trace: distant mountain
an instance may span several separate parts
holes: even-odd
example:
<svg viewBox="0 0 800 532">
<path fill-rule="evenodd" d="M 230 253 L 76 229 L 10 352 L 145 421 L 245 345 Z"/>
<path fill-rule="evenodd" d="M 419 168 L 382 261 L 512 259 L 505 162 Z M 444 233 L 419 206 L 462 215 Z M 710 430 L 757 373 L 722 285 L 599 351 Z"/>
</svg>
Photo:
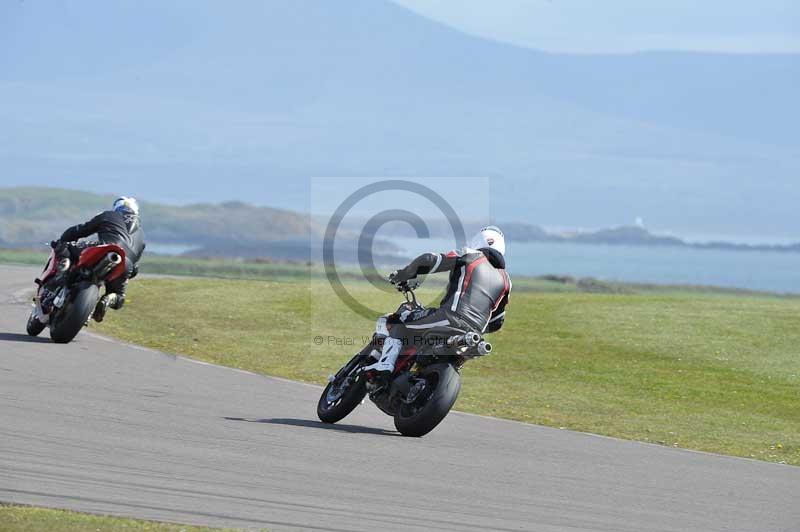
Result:
<svg viewBox="0 0 800 532">
<path fill-rule="evenodd" d="M 200 204 L 184 206 L 174 206 L 142 201 L 142 221 L 149 241 L 164 244 L 178 244 L 197 247 L 235 244 L 250 246 L 258 246 L 280 241 L 306 241 L 321 237 L 321 229 L 312 223 L 307 216 L 268 207 L 256 207 L 240 202 L 227 202 L 219 204 Z M 0 245 L 16 247 L 38 245 L 58 237 L 68 226 L 84 222 L 99 212 L 110 208 L 114 197 L 84 192 L 51 188 L 20 187 L 16 188 L 0 188 Z"/>
<path fill-rule="evenodd" d="M 110 192 L 122 190 L 161 201 L 185 203 L 235 199 L 305 212 L 308 206 L 310 176 L 491 176 L 493 181 L 491 200 L 495 216 L 554 225 L 609 226 L 641 216 L 653 225 L 678 231 L 785 236 L 786 229 L 800 226 L 796 207 L 800 200 L 800 107 L 795 93 L 800 77 L 800 61 L 796 55 L 733 55 L 660 52 L 613 56 L 578 56 L 542 53 L 469 36 L 380 0 L 256 0 L 94 1 L 59 3 L 30 0 L 0 3 L 0 184 L 45 184 Z"/>
<path fill-rule="evenodd" d="M 148 244 L 148 253 L 183 254 L 199 257 L 268 258 L 279 260 L 308 261 L 321 256 L 321 247 L 325 226 L 306 215 L 268 207 L 258 207 L 242 202 L 205 203 L 179 206 L 141 201 L 142 223 Z M 85 192 L 53 188 L 16 187 L 0 189 L 0 247 L 21 248 L 38 247 L 60 236 L 68 226 L 84 222 L 99 212 L 110 208 L 115 197 Z M 357 234 L 345 231 L 339 235 L 343 241 L 336 247 L 342 260 L 354 262 L 357 254 Z M 382 239 L 375 239 L 375 260 L 392 261 L 398 257 L 399 248 Z"/>
<path fill-rule="evenodd" d="M 689 244 L 676 237 L 654 235 L 642 227 L 634 226 L 623 226 L 590 232 L 580 232 L 561 236 L 562 240 L 578 243 L 593 243 L 623 245 L 668 246 L 684 246 Z"/>
<path fill-rule="evenodd" d="M 320 261 L 323 238 L 327 221 L 288 211 L 236 202 L 179 206 L 142 201 L 142 221 L 152 253 L 181 254 L 198 257 L 257 258 L 298 261 Z M 115 197 L 55 188 L 16 187 L 0 189 L 0 247 L 21 248 L 37 247 L 58 237 L 66 227 L 89 220 L 96 213 L 109 208 Z M 800 252 L 800 243 L 782 246 L 756 246 L 724 242 L 690 243 L 673 236 L 655 235 L 640 227 L 626 226 L 589 232 L 560 233 L 547 231 L 538 226 L 517 222 L 500 223 L 509 241 L 648 246 L 671 246 L 748 251 L 757 250 Z M 372 259 L 381 264 L 393 264 L 408 258 L 400 247 L 392 243 L 392 239 L 415 237 L 416 233 L 405 223 L 391 222 L 380 227 L 380 237 L 373 235 Z M 357 263 L 362 225 L 358 220 L 348 220 L 336 236 L 336 259 L 347 263 Z M 452 238 L 450 223 L 430 219 L 427 223 L 431 238 Z M 475 223 L 464 223 L 468 237 L 480 228 Z"/>
<path fill-rule="evenodd" d="M 741 251 L 769 251 L 800 252 L 800 243 L 781 245 L 759 245 L 722 241 L 690 242 L 675 236 L 652 233 L 642 226 L 620 226 L 592 231 L 549 231 L 537 225 L 521 222 L 497 222 L 510 242 L 543 242 L 589 244 L 620 245 L 658 247 L 662 246 L 683 247 L 690 247 L 698 249 L 721 249 Z M 399 238 L 418 238 L 413 228 L 408 224 L 394 221 L 380 226 L 380 234 L 384 239 Z M 442 220 L 427 220 L 426 225 L 431 238 L 442 239 L 454 239 L 453 231 L 449 222 Z M 358 231 L 364 224 L 364 220 L 357 218 L 344 222 L 343 227 L 352 232 Z M 480 229 L 485 223 L 464 222 L 463 227 L 468 238 Z"/>
<path fill-rule="evenodd" d="M 714 241 L 708 242 L 689 242 L 675 236 L 655 234 L 640 226 L 622 226 L 594 231 L 568 232 L 548 232 L 539 227 L 525 224 L 501 224 L 505 229 L 507 238 L 512 241 L 531 242 L 553 242 L 589 244 L 620 245 L 654 247 L 668 246 L 675 247 L 689 247 L 699 249 L 721 249 L 737 251 L 763 251 L 800 252 L 800 242 L 786 245 L 758 245 L 729 242 Z"/>
</svg>

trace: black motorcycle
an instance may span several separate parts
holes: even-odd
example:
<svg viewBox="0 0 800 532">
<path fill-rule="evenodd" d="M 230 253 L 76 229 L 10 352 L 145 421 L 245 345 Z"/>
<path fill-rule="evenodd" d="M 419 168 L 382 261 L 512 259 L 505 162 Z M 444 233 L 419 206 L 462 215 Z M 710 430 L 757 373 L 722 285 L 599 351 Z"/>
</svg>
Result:
<svg viewBox="0 0 800 532">
<path fill-rule="evenodd" d="M 376 361 L 371 354 L 374 350 L 381 351 L 384 337 L 375 332 L 371 342 L 333 376 L 320 397 L 317 409 L 319 419 L 326 423 L 336 423 L 345 417 L 368 395 L 378 408 L 394 418 L 395 426 L 400 433 L 406 436 L 420 437 L 430 432 L 445 418 L 456 401 L 461 387 L 460 371 L 467 360 L 489 354 L 493 347 L 477 333 L 468 331 L 442 338 L 429 335 L 409 346 L 405 346 L 397 360 L 394 372 L 388 376 L 377 376 L 361 369 Z M 398 315 L 405 311 L 419 311 L 425 308 L 418 302 L 414 291 L 419 285 L 411 281 L 398 285 L 406 300 L 397 310 Z"/>
</svg>

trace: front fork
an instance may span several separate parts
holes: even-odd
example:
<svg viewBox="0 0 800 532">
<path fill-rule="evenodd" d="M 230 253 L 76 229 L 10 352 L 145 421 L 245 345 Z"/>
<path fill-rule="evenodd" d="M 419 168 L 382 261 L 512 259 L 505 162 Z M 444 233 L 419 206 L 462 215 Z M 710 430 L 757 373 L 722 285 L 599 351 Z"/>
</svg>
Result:
<svg viewBox="0 0 800 532">
<path fill-rule="evenodd" d="M 62 308 L 68 296 L 68 291 L 66 287 L 62 285 L 56 289 L 54 295 L 48 297 L 48 302 L 49 312 L 46 312 L 42 305 L 42 290 L 50 291 L 44 287 L 40 287 L 32 299 L 33 305 L 32 313 L 41 323 L 46 324 L 50 321 L 50 317 L 57 311 Z"/>
<path fill-rule="evenodd" d="M 49 314 L 45 314 L 41 306 L 41 301 L 38 292 L 32 299 L 33 303 L 33 307 L 31 313 L 33 317 L 43 324 L 47 324 L 49 321 Z"/>
</svg>

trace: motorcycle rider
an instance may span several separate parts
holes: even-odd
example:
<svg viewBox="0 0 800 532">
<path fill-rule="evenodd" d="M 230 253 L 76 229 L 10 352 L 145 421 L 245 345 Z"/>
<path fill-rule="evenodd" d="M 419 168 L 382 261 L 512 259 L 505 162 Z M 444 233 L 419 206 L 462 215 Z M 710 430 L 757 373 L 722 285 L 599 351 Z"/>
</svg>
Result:
<svg viewBox="0 0 800 532">
<path fill-rule="evenodd" d="M 433 308 L 415 312 L 408 311 L 380 318 L 377 323 L 378 332 L 386 335 L 379 361 L 362 369 L 380 374 L 392 373 L 403 345 L 413 338 L 417 340 L 425 333 L 446 336 L 471 331 L 482 333 L 497 331 L 502 327 L 512 285 L 509 276 L 505 270 L 505 242 L 503 232 L 495 226 L 488 226 L 481 229 L 475 236 L 468 247 L 444 254 L 428 253 L 419 256 L 403 269 L 393 272 L 388 279 L 396 286 L 421 274 L 451 272 L 446 293 L 438 309 Z"/>
<path fill-rule="evenodd" d="M 120 246 L 125 252 L 125 275 L 106 283 L 105 293 L 96 306 L 92 316 L 98 322 L 103 321 L 107 308 L 120 309 L 124 304 L 128 280 L 136 276 L 138 272 L 138 263 L 145 249 L 144 234 L 140 225 L 138 203 L 135 198 L 122 196 L 115 200 L 111 210 L 101 212 L 85 223 L 76 225 L 66 229 L 59 239 L 52 243 L 60 262 L 59 270 L 66 271 L 69 267 L 70 262 L 78 259 L 82 250 L 86 247 L 99 244 L 114 244 Z M 79 239 L 88 237 L 96 233 L 99 242 L 75 243 Z"/>
</svg>

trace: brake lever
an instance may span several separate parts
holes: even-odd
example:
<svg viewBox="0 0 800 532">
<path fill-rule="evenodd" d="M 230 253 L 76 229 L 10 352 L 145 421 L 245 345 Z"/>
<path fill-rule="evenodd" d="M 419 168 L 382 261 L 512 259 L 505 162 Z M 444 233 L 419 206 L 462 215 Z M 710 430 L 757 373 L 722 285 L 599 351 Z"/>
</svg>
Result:
<svg viewBox="0 0 800 532">
<path fill-rule="evenodd" d="M 404 281 L 405 282 L 399 283 L 395 286 L 397 290 L 403 293 L 411 292 L 417 289 L 420 285 L 418 282 Z"/>
</svg>

